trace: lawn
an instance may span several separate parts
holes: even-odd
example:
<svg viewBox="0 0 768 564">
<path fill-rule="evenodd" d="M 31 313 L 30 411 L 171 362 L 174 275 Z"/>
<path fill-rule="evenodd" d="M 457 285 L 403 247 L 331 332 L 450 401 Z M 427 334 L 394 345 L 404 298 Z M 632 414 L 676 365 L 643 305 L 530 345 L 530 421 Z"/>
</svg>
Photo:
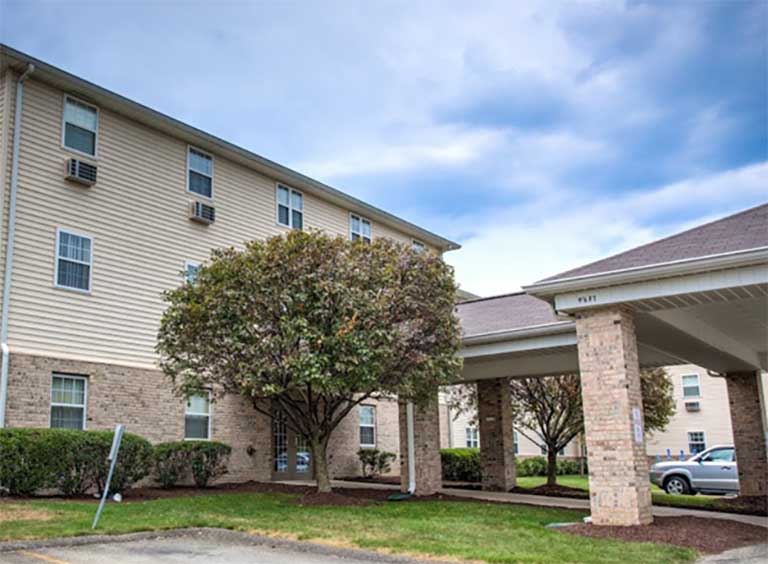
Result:
<svg viewBox="0 0 768 564">
<path fill-rule="evenodd" d="M 720 496 L 692 495 L 673 495 L 667 494 L 655 485 L 651 484 L 651 488 L 653 503 L 657 505 L 708 509 L 713 509 L 717 508 L 717 501 L 724 499 Z M 588 492 L 588 477 L 580 475 L 562 475 L 557 477 L 557 483 L 562 486 L 580 489 Z M 517 485 L 522 488 L 533 488 L 543 485 L 546 481 L 546 477 L 535 476 L 517 477 Z"/>
<path fill-rule="evenodd" d="M 108 505 L 103 514 L 98 532 L 110 534 L 189 527 L 219 527 L 258 533 L 401 553 L 487 562 L 614 562 L 660 563 L 692 561 L 697 554 L 694 550 L 647 543 L 631 543 L 574 536 L 545 528 L 547 523 L 579 521 L 584 512 L 548 508 L 448 501 L 384 502 L 366 507 L 298 506 L 293 495 L 269 493 L 238 493 L 200 496 L 192 496 Z M 91 534 L 90 526 L 96 507 L 94 503 L 67 501 L 30 501 L 0 503 L 0 540 L 39 538 Z"/>
</svg>

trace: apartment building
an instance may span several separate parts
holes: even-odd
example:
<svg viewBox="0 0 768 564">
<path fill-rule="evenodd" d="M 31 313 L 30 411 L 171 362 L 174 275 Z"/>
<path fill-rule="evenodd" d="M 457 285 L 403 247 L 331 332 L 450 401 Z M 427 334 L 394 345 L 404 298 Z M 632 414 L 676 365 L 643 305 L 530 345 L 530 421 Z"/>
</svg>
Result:
<svg viewBox="0 0 768 564">
<path fill-rule="evenodd" d="M 688 457 L 714 445 L 733 444 L 733 434 L 725 378 L 709 375 L 707 370 L 695 365 L 677 365 L 665 367 L 672 384 L 676 411 L 664 431 L 649 433 L 646 440 L 646 452 L 651 457 Z M 474 414 L 466 412 L 451 413 L 445 405 L 441 414 L 441 426 L 444 430 L 441 444 L 445 447 L 479 447 L 479 433 Z M 547 451 L 541 446 L 533 433 L 523 433 L 516 429 L 514 433 L 514 453 L 521 457 L 545 455 Z M 581 452 L 581 441 L 577 438 L 564 448 L 558 455 L 568 458 L 579 457 Z M 768 387 L 768 374 L 762 374 L 763 387 Z"/>
<path fill-rule="evenodd" d="M 213 404 L 206 395 L 184 401 L 172 394 L 169 384 L 157 367 L 154 346 L 163 306 L 162 293 L 189 278 L 215 247 L 242 247 L 246 241 L 283 234 L 292 229 L 318 229 L 355 240 L 388 237 L 438 254 L 456 248 L 456 244 L 322 183 L 5 46 L 0 46 L 0 185 L 2 312 L 3 386 L 0 401 L 0 424 L 12 427 L 54 427 L 108 429 L 118 422 L 152 441 L 216 439 L 233 445 L 230 480 L 302 477 L 310 470 L 305 447 L 288 429 L 257 414 L 245 401 L 231 396 Z M 349 417 L 337 434 L 331 448 L 332 472 L 342 474 L 358 471 L 356 452 L 361 444 L 398 452 L 397 405 L 391 402 L 371 402 Z"/>
</svg>

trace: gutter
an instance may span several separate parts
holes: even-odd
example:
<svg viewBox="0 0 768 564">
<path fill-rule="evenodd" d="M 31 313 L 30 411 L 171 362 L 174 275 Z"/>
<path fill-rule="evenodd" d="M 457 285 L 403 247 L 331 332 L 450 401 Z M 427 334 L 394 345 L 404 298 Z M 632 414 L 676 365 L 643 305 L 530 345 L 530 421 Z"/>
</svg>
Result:
<svg viewBox="0 0 768 564">
<path fill-rule="evenodd" d="M 716 254 L 617 270 L 540 282 L 522 287 L 525 292 L 536 297 L 551 296 L 558 293 L 590 289 L 667 277 L 679 276 L 709 270 L 718 270 L 768 262 L 768 246 Z"/>
<path fill-rule="evenodd" d="M 502 330 L 469 336 L 462 339 L 462 347 L 496 342 L 521 339 L 540 336 L 567 333 L 571 333 L 575 331 L 575 321 L 561 321 L 545 324 L 525 327 L 509 330 Z"/>
<path fill-rule="evenodd" d="M 35 70 L 35 66 L 29 62 L 24 73 L 17 79 L 16 88 L 14 126 L 10 183 L 9 215 L 4 278 L 2 298 L 2 311 L 0 325 L 0 352 L 1 356 L 0 367 L 0 428 L 5 428 L 5 420 L 9 371 L 9 360 L 10 352 L 8 344 L 10 300 L 15 238 L 16 208 L 18 185 L 18 176 L 22 123 L 23 85 L 26 79 Z"/>
</svg>

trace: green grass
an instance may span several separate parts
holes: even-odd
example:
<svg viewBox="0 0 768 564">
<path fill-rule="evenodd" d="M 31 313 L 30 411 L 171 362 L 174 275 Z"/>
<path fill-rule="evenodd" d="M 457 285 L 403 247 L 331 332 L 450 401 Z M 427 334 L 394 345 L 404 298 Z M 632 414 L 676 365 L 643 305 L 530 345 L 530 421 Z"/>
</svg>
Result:
<svg viewBox="0 0 768 564">
<path fill-rule="evenodd" d="M 545 528 L 546 523 L 579 521 L 584 512 L 557 509 L 472 502 L 387 502 L 365 507 L 300 507 L 286 494 L 220 494 L 106 505 L 98 532 L 111 534 L 190 527 L 219 527 L 251 532 L 285 535 L 301 540 L 316 540 L 377 550 L 490 562 L 615 562 L 660 563 L 692 561 L 697 555 L 695 550 L 647 543 L 631 543 L 574 536 Z M 22 501 L 0 504 L 0 540 L 39 538 L 91 534 L 90 525 L 96 508 L 94 503 L 62 501 Z M 20 520 L 11 520 L 14 513 L 19 515 Z"/>
<path fill-rule="evenodd" d="M 669 495 L 652 483 L 651 488 L 653 503 L 657 505 L 680 507 L 708 509 L 719 509 L 717 502 L 723 498 L 718 496 L 695 495 Z M 585 491 L 589 491 L 588 481 L 588 477 L 579 475 L 562 475 L 557 477 L 557 483 L 560 485 L 580 489 Z M 543 485 L 546 481 L 546 477 L 536 476 L 530 477 L 517 477 L 517 485 L 522 488 L 533 488 Z"/>
</svg>

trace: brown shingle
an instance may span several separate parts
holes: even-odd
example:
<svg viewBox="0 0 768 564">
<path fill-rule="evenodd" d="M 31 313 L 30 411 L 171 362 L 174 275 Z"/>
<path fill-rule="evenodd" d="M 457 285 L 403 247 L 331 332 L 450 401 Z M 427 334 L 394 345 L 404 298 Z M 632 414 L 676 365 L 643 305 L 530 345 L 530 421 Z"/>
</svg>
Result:
<svg viewBox="0 0 768 564">
<path fill-rule="evenodd" d="M 524 293 L 516 293 L 462 302 L 457 307 L 457 313 L 460 319 L 465 337 L 484 334 L 497 331 L 510 330 L 556 322 L 560 321 L 555 315 L 553 310 L 549 303 Z"/>
<path fill-rule="evenodd" d="M 768 246 L 768 204 L 764 204 L 715 221 L 699 226 L 683 232 L 559 274 L 542 280 L 536 283 L 553 281 L 580 276 L 593 275 L 630 268 L 647 266 L 675 261 L 744 250 Z"/>
</svg>

